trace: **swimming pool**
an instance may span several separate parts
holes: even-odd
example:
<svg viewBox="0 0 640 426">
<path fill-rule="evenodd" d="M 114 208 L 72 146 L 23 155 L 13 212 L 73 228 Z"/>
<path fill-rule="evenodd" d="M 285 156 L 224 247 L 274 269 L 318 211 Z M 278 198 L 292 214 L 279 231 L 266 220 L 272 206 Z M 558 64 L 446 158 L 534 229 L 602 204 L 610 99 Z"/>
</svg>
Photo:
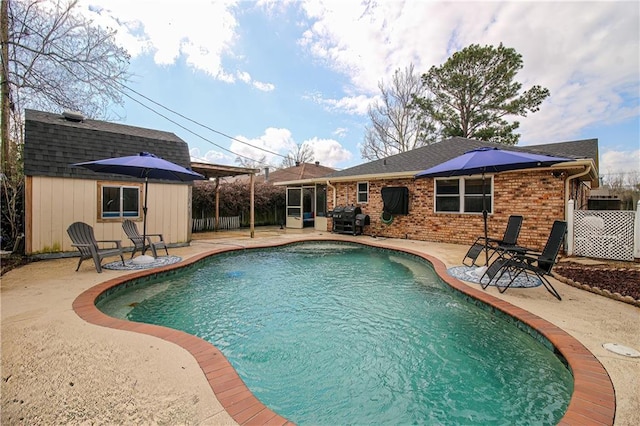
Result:
<svg viewBox="0 0 640 426">
<path fill-rule="evenodd" d="M 360 423 L 557 423 L 565 412 L 572 390 L 572 378 L 564 364 L 547 348 L 513 322 L 471 303 L 443 284 L 426 261 L 397 252 L 336 243 L 307 243 L 275 249 L 243 251 L 214 256 L 190 270 L 111 294 L 99 301 L 99 308 L 109 315 L 144 322 L 167 325 L 204 338 L 219 347 L 257 397 L 270 408 L 298 424 L 336 424 L 355 418 Z"/>
</svg>

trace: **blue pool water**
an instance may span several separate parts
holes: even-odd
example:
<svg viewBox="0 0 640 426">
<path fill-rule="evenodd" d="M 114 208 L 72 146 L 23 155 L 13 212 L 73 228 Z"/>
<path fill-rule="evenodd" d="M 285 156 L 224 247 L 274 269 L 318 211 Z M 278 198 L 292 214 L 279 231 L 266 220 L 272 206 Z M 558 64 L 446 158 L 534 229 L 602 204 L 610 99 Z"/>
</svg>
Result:
<svg viewBox="0 0 640 426">
<path fill-rule="evenodd" d="M 247 385 L 262 402 L 277 413 L 300 425 L 374 424 L 556 424 L 566 410 L 572 391 L 572 378 L 566 367 L 546 346 L 502 316 L 475 305 L 446 286 L 436 275 L 430 264 L 414 256 L 356 245 L 333 243 L 303 243 L 280 248 L 239 251 L 211 257 L 190 270 L 111 294 L 97 304 L 108 315 L 180 329 L 211 342 L 224 353 Z"/>
</svg>

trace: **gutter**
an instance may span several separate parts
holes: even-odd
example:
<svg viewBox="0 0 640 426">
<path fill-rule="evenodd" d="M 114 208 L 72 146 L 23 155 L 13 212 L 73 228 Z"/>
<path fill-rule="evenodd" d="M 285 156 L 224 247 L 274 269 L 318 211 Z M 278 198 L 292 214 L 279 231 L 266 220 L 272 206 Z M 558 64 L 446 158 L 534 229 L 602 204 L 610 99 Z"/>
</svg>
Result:
<svg viewBox="0 0 640 426">
<path fill-rule="evenodd" d="M 330 178 L 332 182 L 370 181 L 392 179 L 413 179 L 415 175 L 422 170 L 416 170 L 418 171 L 402 172 L 397 172 L 378 174 L 355 175 L 332 177 Z M 326 183 L 328 177 L 319 177 L 317 178 L 310 178 L 302 180 L 288 181 L 282 181 L 273 184 L 277 186 L 290 186 L 320 183 Z"/>
</svg>

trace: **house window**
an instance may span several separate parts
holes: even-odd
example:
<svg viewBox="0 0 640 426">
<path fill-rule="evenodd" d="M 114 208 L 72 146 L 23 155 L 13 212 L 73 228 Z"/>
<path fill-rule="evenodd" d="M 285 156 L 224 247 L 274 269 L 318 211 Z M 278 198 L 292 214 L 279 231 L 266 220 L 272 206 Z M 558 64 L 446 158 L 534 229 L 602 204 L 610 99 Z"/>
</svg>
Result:
<svg viewBox="0 0 640 426">
<path fill-rule="evenodd" d="M 141 185 L 127 185 L 127 186 L 107 184 L 99 184 L 99 219 L 110 219 L 133 218 L 137 218 L 141 216 L 140 211 Z"/>
<path fill-rule="evenodd" d="M 457 178 L 435 179 L 435 211 L 441 213 L 449 212 L 464 213 L 482 213 L 483 209 L 483 201 L 482 178 L 474 177 L 461 177 Z M 484 204 L 488 212 L 492 214 L 493 184 L 492 178 L 485 178 L 485 191 Z"/>
<path fill-rule="evenodd" d="M 361 204 L 364 203 L 368 203 L 369 187 L 368 182 L 358 182 L 357 185 L 357 203 Z"/>
</svg>

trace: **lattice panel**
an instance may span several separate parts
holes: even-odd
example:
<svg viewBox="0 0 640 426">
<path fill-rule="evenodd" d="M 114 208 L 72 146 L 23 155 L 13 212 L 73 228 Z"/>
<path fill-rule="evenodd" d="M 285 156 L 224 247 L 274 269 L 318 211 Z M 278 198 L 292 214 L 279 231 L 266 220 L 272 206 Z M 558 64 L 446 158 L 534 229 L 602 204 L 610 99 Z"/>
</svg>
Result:
<svg viewBox="0 0 640 426">
<path fill-rule="evenodd" d="M 575 255 L 581 256 L 616 260 L 633 261 L 634 227 L 635 211 L 610 211 L 576 210 L 574 214 L 574 233 Z"/>
</svg>

